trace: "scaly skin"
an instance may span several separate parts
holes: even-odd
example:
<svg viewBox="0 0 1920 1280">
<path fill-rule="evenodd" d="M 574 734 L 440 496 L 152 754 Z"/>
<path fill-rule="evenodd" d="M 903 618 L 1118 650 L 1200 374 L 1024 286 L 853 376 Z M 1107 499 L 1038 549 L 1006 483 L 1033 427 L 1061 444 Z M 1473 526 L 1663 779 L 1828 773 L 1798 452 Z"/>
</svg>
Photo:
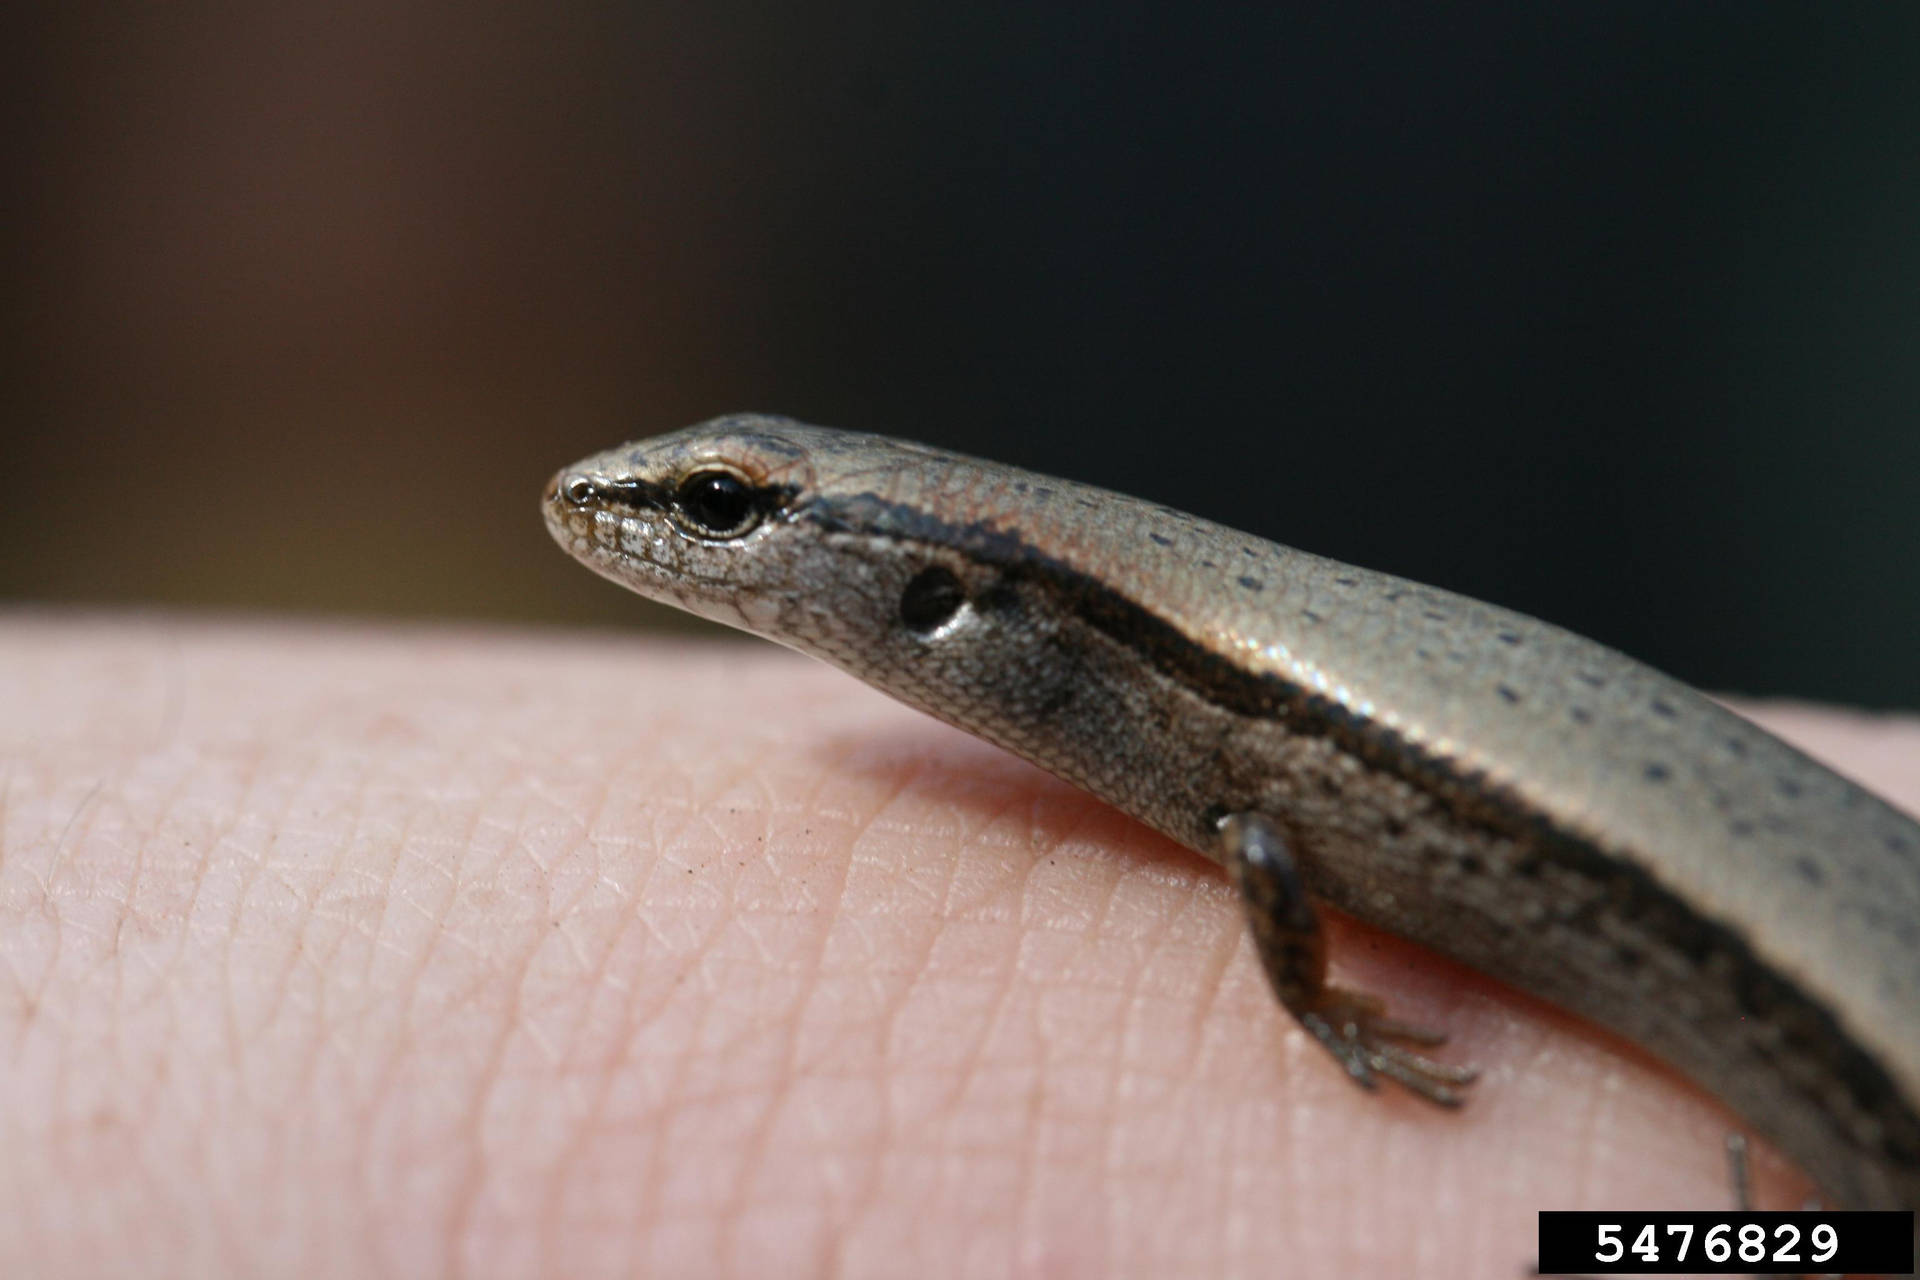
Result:
<svg viewBox="0 0 1920 1280">
<path fill-rule="evenodd" d="M 555 538 L 595 570 L 637 591 L 822 657 L 903 700 L 1031 759 L 1213 859 L 1224 859 L 1219 820 L 1235 813 L 1269 816 L 1299 848 L 1309 887 L 1330 902 L 1578 1012 L 1638 1041 L 1725 1100 L 1800 1160 L 1841 1204 L 1902 1209 L 1920 1203 L 1920 829 L 1912 820 L 1684 686 L 1594 643 L 1506 610 L 1284 548 L 1134 499 L 909 444 L 744 415 L 607 452 L 556 476 L 545 507 Z M 713 475 L 733 476 L 732 491 L 711 493 Z"/>
</svg>

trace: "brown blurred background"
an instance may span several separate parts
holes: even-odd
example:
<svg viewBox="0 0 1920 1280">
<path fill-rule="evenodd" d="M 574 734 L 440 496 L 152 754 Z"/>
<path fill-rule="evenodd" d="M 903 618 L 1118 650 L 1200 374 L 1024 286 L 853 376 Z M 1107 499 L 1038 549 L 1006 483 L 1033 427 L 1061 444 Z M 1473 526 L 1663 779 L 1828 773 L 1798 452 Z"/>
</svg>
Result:
<svg viewBox="0 0 1920 1280">
<path fill-rule="evenodd" d="M 1587 631 L 1710 687 L 1920 707 L 1920 8 L 1818 4 L 1403 7 L 977 3 L 802 5 L 392 1 L 317 5 L 25 4 L 9 16 L 6 396 L 0 426 L 0 599 L 568 622 L 658 623 L 665 616 L 577 569 L 545 539 L 534 500 L 549 471 L 612 442 L 745 407 L 890 432 L 1147 494 L 1283 541 L 1489 597 Z"/>
</svg>

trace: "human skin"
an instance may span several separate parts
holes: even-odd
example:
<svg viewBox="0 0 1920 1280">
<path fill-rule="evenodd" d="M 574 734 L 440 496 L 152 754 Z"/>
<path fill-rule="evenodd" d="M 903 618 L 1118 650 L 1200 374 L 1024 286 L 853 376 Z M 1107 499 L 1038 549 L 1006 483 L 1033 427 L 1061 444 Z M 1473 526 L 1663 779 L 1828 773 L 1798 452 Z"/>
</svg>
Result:
<svg viewBox="0 0 1920 1280">
<path fill-rule="evenodd" d="M 15 613 L 0 620 L 0 1275 L 410 1276 L 1523 1275 L 1539 1208 L 1712 1208 L 1730 1203 L 1722 1140 L 1739 1122 L 1633 1047 L 1389 935 L 1335 921 L 1335 977 L 1381 994 L 1403 1019 L 1450 1030 L 1442 1056 L 1484 1071 L 1461 1111 L 1355 1088 L 1274 1004 L 1220 871 L 1070 787 L 822 667 L 766 646 L 548 634 Z M 1920 808 L 1920 721 L 1786 707 L 1742 708 L 1909 810 Z M 1755 1192 L 1764 1207 L 1797 1206 L 1806 1186 L 1763 1149 Z"/>
</svg>

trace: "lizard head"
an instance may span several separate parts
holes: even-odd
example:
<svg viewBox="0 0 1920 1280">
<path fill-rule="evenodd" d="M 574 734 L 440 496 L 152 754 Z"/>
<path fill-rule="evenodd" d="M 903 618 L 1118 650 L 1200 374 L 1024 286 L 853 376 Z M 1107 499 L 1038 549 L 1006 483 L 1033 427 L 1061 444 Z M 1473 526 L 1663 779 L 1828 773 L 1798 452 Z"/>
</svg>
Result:
<svg viewBox="0 0 1920 1280">
<path fill-rule="evenodd" d="M 975 463 L 925 446 L 820 427 L 770 415 L 735 414 L 598 453 L 554 474 L 544 490 L 542 510 L 550 533 L 572 555 L 602 575 L 645 597 L 835 660 L 834 649 L 885 642 L 904 625 L 922 634 L 935 629 L 964 604 L 956 576 L 939 562 L 953 557 L 946 530 L 932 530 L 923 495 Z"/>
<path fill-rule="evenodd" d="M 742 414 L 719 418 L 684 430 L 623 445 L 589 457 L 553 475 L 545 488 L 541 506 L 549 532 L 565 549 L 596 572 L 644 596 L 727 624 L 759 631 L 754 619 L 766 602 L 793 588 L 804 557 L 797 558 L 795 518 L 813 496 L 814 474 L 805 435 L 814 429 L 778 417 Z"/>
</svg>

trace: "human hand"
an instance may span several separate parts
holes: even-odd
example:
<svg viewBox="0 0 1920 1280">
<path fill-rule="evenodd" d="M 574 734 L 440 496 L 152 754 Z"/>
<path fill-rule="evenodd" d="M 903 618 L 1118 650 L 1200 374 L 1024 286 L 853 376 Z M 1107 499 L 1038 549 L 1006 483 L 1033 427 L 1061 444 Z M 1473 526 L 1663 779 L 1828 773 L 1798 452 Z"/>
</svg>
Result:
<svg viewBox="0 0 1920 1280">
<path fill-rule="evenodd" d="M 1396 1016 L 1451 1032 L 1443 1057 L 1484 1071 L 1459 1113 L 1355 1089 L 1274 1005 L 1221 872 L 1081 793 L 822 667 L 765 647 L 476 632 L 15 615 L 0 620 L 0 1103 L 8 1184 L 0 1202 L 0 1274 L 123 1274 L 1363 1275 L 1518 1276 L 1532 1255 L 1538 1208 L 1711 1207 L 1730 1203 L 1721 1141 L 1735 1119 L 1633 1047 L 1409 944 L 1336 920 L 1335 976 L 1391 996 Z M 1758 707 L 1754 715 L 1910 809 L 1920 805 L 1920 722 Z M 1806 1186 L 1763 1153 L 1756 1190 L 1761 1205 L 1796 1205 Z"/>
</svg>

